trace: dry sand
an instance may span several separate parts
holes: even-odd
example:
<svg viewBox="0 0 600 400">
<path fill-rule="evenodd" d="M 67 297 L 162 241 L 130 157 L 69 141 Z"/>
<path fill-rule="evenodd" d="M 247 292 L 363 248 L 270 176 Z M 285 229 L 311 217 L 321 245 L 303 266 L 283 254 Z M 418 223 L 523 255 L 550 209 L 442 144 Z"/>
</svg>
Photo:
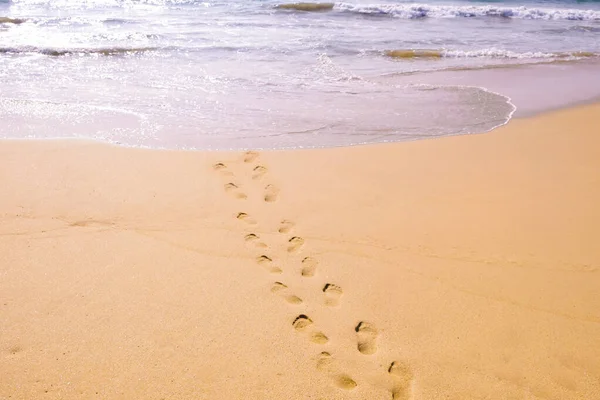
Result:
<svg viewBox="0 0 600 400">
<path fill-rule="evenodd" d="M 600 399 L 600 105 L 591 105 L 515 122 L 488 134 L 407 143 L 309 151 L 242 153 L 167 152 L 129 149 L 78 141 L 2 141 L 0 150 L 0 399 L 457 399 Z"/>
</svg>

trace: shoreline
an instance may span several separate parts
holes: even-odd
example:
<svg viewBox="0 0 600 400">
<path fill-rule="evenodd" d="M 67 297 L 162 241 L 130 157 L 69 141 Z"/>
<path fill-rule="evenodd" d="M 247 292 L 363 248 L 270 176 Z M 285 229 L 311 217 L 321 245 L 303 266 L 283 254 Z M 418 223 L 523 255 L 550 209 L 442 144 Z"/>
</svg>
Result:
<svg viewBox="0 0 600 400">
<path fill-rule="evenodd" d="M 564 71 L 552 64 L 526 65 L 522 70 L 522 77 L 511 69 L 487 69 L 472 71 L 435 71 L 415 76 L 394 78 L 384 76 L 373 80 L 383 85 L 389 78 L 388 84 L 403 85 L 414 87 L 424 86 L 439 87 L 446 89 L 453 88 L 471 89 L 497 96 L 498 100 L 506 109 L 501 113 L 503 118 L 495 117 L 489 119 L 488 127 L 502 119 L 508 119 L 489 130 L 493 131 L 515 119 L 530 118 L 552 112 L 599 102 L 600 85 L 590 81 L 593 77 L 598 65 L 598 60 L 585 60 L 566 65 Z M 429 139 L 457 135 L 455 134 L 433 137 L 422 136 L 417 138 L 407 130 L 402 130 L 401 124 L 396 126 L 396 136 L 390 140 L 387 135 L 369 131 L 373 134 L 365 138 L 352 136 L 348 133 L 343 134 L 341 140 L 334 132 L 323 136 L 318 142 L 318 146 L 299 146 L 303 143 L 315 143 L 308 137 L 297 142 L 298 145 L 277 141 L 278 134 L 257 136 L 254 140 L 261 144 L 257 149 L 272 149 L 265 145 L 277 146 L 272 150 L 286 150 L 319 148 L 324 144 L 332 148 L 339 147 L 369 145 L 363 141 L 378 137 L 379 141 L 374 143 L 390 143 Z M 252 141 L 243 137 L 231 138 L 227 135 L 211 137 L 202 131 L 196 139 L 189 141 L 185 139 L 186 135 L 179 132 L 173 135 L 158 130 L 148 139 L 141 142 L 160 144 L 170 144 L 174 147 L 148 147 L 159 150 L 207 151 L 231 151 L 247 149 Z M 63 128 L 63 132 L 73 135 L 77 132 L 74 125 Z M 96 133 L 97 127 L 91 125 L 83 127 L 82 132 L 90 130 Z M 10 117 L 4 131 L 12 133 Z M 144 146 L 123 144 L 118 145 L 134 148 L 145 148 Z M 35 136 L 53 134 L 43 130 L 35 134 Z M 486 133 L 477 129 L 467 135 Z M 127 115 L 137 115 L 127 110 L 120 110 Z M 213 149 L 196 147 L 209 144 Z M 579 77 L 575 80 L 569 78 L 574 74 Z M 348 144 L 344 143 L 351 140 L 357 143 Z M 39 137 L 32 140 L 49 140 Z M 331 140 L 340 143 L 331 145 Z M 50 139 L 72 139 L 67 137 Z M 104 120 L 97 120 L 101 126 Z M 120 121 L 127 124 L 132 121 Z M 63 105 L 72 106 L 71 102 Z M 40 123 L 34 118 L 33 123 Z M 455 126 L 455 131 L 462 128 Z M 129 140 L 122 137 L 118 140 Z M 111 119 L 110 126 L 115 123 Z"/>
<path fill-rule="evenodd" d="M 0 201 L 0 320 L 6 321 L 0 340 L 0 399 L 62 398 L 295 399 L 439 399 L 494 398 L 579 400 L 600 394 L 600 351 L 595 344 L 600 336 L 600 298 L 595 294 L 600 284 L 600 138 L 594 128 L 600 124 L 600 102 L 514 120 L 486 134 L 455 135 L 428 140 L 318 149 L 249 151 L 194 151 L 133 148 L 85 139 L 0 139 L 0 185 L 7 188 Z"/>
</svg>

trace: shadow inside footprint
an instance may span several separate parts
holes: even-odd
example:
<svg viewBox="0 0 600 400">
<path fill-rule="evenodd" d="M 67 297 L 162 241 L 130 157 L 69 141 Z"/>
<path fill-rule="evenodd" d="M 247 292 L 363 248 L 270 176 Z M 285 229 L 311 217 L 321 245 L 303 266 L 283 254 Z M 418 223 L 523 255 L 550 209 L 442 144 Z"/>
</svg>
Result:
<svg viewBox="0 0 600 400">
<path fill-rule="evenodd" d="M 377 351 L 376 340 L 378 333 L 376 328 L 371 324 L 367 322 L 362 321 L 354 328 L 357 333 L 357 347 L 360 353 L 367 355 L 373 354 Z"/>
</svg>

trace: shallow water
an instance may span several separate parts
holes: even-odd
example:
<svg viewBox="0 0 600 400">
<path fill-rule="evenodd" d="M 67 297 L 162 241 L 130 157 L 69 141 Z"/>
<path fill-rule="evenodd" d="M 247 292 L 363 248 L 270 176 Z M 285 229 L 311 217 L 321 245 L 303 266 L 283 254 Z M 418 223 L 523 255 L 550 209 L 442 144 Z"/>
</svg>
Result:
<svg viewBox="0 0 600 400">
<path fill-rule="evenodd" d="M 298 11 L 296 6 L 277 7 L 283 3 L 273 1 L 119 0 L 14 0 L 0 4 L 0 63 L 0 136 L 13 138 L 84 137 L 135 146 L 189 149 L 281 148 L 333 146 L 414 139 L 487 131 L 508 121 L 514 110 L 510 92 L 497 82 L 434 80 L 436 71 L 459 71 L 462 75 L 482 69 L 503 67 L 511 69 L 502 79 L 517 77 L 523 64 L 542 64 L 574 77 L 581 62 L 594 66 L 600 52 L 600 2 L 515 2 L 432 1 L 420 5 L 399 1 L 378 2 L 366 1 L 340 2 L 319 7 L 317 12 Z"/>
</svg>

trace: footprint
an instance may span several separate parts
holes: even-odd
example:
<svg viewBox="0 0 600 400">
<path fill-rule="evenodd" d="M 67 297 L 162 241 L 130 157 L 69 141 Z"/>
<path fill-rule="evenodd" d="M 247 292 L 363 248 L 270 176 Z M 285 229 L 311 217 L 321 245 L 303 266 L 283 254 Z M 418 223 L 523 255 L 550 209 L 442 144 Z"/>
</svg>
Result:
<svg viewBox="0 0 600 400">
<path fill-rule="evenodd" d="M 327 283 L 322 290 L 325 294 L 325 304 L 329 306 L 338 306 L 343 292 L 342 288 L 338 286 L 333 284 Z"/>
<path fill-rule="evenodd" d="M 280 228 L 278 230 L 279 233 L 289 233 L 291 230 L 295 225 L 292 221 L 288 220 L 282 220 L 280 224 Z"/>
<path fill-rule="evenodd" d="M 256 224 L 256 221 L 252 218 L 246 213 L 242 212 L 241 212 L 237 214 L 236 218 L 249 224 Z"/>
<path fill-rule="evenodd" d="M 414 379 L 414 375 L 411 368 L 406 363 L 395 361 L 388 367 L 388 372 L 392 377 L 394 381 L 391 391 L 392 397 L 393 400 L 410 400 L 412 397 L 412 388 Z"/>
<path fill-rule="evenodd" d="M 316 269 L 318 262 L 318 261 L 311 257 L 305 257 L 302 261 L 302 266 L 301 275 L 305 277 L 311 277 L 315 275 Z"/>
<path fill-rule="evenodd" d="M 301 314 L 297 317 L 296 317 L 292 324 L 295 330 L 298 331 L 305 331 L 309 326 L 313 324 L 313 321 L 307 316 L 303 314 Z"/>
<path fill-rule="evenodd" d="M 359 351 L 363 354 L 368 355 L 373 354 L 377 351 L 376 340 L 378 333 L 376 328 L 371 324 L 367 322 L 362 321 L 354 328 L 357 333 L 357 341 L 358 339 L 357 347 Z"/>
<path fill-rule="evenodd" d="M 300 237 L 295 236 L 291 238 L 287 241 L 291 244 L 288 247 L 288 252 L 294 252 L 298 250 L 304 243 L 304 239 Z"/>
<path fill-rule="evenodd" d="M 256 159 L 259 155 L 259 153 L 253 151 L 249 151 L 244 154 L 244 156 L 243 161 L 246 163 L 250 163 Z"/>
<path fill-rule="evenodd" d="M 259 165 L 253 169 L 252 175 L 252 179 L 258 179 L 260 178 L 268 172 L 266 171 L 268 171 L 266 167 Z"/>
<path fill-rule="evenodd" d="M 245 239 L 246 243 L 251 244 L 252 244 L 257 247 L 262 248 L 267 248 L 268 246 L 264 243 L 260 241 L 260 237 L 253 233 L 251 233 L 247 235 L 246 234 Z"/>
<path fill-rule="evenodd" d="M 228 171 L 227 166 L 223 163 L 220 162 L 213 165 L 213 170 L 214 170 L 223 174 L 223 175 L 227 175 L 229 176 L 234 174 L 230 171 Z"/>
<path fill-rule="evenodd" d="M 279 190 L 276 186 L 272 185 L 267 185 L 265 189 L 265 193 L 264 200 L 267 202 L 273 202 L 277 200 L 279 194 Z"/>
<path fill-rule="evenodd" d="M 271 292 L 274 293 L 282 295 L 282 296 L 288 303 L 293 304 L 300 304 L 302 303 L 302 299 L 294 295 L 288 294 L 287 295 L 288 288 L 286 285 L 280 282 L 276 282 L 272 285 L 271 290 Z"/>
<path fill-rule="evenodd" d="M 339 372 L 336 367 L 333 359 L 330 353 L 326 352 L 321 352 L 317 358 L 317 369 L 326 373 L 331 377 L 334 384 L 341 389 L 350 390 L 354 389 L 358 385 L 351 377 L 346 374 Z"/>
<path fill-rule="evenodd" d="M 224 187 L 225 191 L 233 195 L 237 198 L 241 199 L 245 199 L 248 197 L 243 192 L 239 191 L 239 187 L 236 184 L 232 183 L 228 183 L 224 185 Z"/>
<path fill-rule="evenodd" d="M 317 369 L 321 371 L 326 371 L 331 369 L 333 365 L 333 360 L 331 354 L 327 352 L 321 352 L 317 358 Z"/>
<path fill-rule="evenodd" d="M 260 255 L 262 256 L 257 257 L 256 262 L 263 267 L 268 271 L 271 273 L 276 274 L 280 274 L 283 272 L 279 267 L 272 265 L 272 259 L 269 257 L 265 255 Z"/>
<path fill-rule="evenodd" d="M 323 333 L 321 332 L 314 332 L 313 334 L 312 332 L 310 339 L 313 343 L 322 344 L 326 344 L 329 340 L 327 336 Z"/>
<path fill-rule="evenodd" d="M 338 387 L 346 390 L 350 390 L 354 389 L 357 385 L 357 383 L 349 376 L 345 374 L 341 374 L 333 377 L 335 383 Z"/>
</svg>

